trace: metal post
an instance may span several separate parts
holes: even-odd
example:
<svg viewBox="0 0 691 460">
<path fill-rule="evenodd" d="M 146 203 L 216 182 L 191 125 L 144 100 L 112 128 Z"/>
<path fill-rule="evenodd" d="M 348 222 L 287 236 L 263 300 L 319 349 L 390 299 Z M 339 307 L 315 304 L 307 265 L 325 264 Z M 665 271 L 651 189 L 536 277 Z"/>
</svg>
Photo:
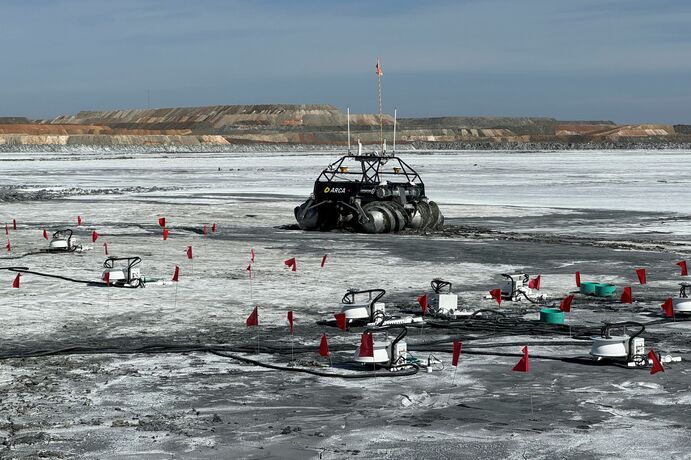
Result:
<svg viewBox="0 0 691 460">
<path fill-rule="evenodd" d="M 348 154 L 351 154 L 351 143 L 350 124 L 350 110 L 348 106 L 347 111 L 347 125 L 348 145 Z"/>
<path fill-rule="evenodd" d="M 395 107 L 394 112 L 394 118 L 393 137 L 393 153 L 395 156 L 396 148 L 396 138 L 397 118 L 397 110 Z"/>
</svg>

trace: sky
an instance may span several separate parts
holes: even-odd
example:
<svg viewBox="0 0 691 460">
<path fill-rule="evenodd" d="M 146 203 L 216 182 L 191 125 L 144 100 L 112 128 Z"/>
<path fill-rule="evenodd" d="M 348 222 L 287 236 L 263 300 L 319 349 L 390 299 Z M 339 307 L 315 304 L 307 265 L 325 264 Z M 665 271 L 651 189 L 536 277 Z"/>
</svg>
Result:
<svg viewBox="0 0 691 460">
<path fill-rule="evenodd" d="M 396 106 L 401 117 L 462 115 L 545 116 L 566 120 L 610 120 L 622 123 L 691 123 L 691 3 L 687 0 L 301 0 L 0 0 L 0 115 L 45 118 L 86 110 L 265 103 L 328 103 L 360 114 L 377 112 L 375 64 L 378 56 L 382 62 L 384 112 L 391 113 Z"/>
</svg>

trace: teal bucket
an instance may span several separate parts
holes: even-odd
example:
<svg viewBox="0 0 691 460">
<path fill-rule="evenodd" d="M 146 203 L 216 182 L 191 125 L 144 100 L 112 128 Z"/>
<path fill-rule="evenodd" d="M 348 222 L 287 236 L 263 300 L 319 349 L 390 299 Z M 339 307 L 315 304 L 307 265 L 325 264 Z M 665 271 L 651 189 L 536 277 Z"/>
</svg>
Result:
<svg viewBox="0 0 691 460">
<path fill-rule="evenodd" d="M 616 286 L 611 284 L 605 283 L 601 283 L 596 285 L 595 292 L 596 297 L 610 297 L 615 295 L 616 291 Z"/>
<path fill-rule="evenodd" d="M 586 295 L 595 295 L 596 289 L 599 283 L 591 282 L 581 282 L 580 287 L 580 293 Z"/>
<path fill-rule="evenodd" d="M 564 312 L 558 309 L 545 308 L 540 311 L 540 321 L 549 324 L 564 324 Z"/>
</svg>

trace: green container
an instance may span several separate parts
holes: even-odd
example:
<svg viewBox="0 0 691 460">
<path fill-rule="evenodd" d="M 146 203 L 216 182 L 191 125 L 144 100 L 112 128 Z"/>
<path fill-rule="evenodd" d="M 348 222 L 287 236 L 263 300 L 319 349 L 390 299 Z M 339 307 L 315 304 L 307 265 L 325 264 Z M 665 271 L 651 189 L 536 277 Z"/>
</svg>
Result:
<svg viewBox="0 0 691 460">
<path fill-rule="evenodd" d="M 596 288 L 599 283 L 591 282 L 581 282 L 580 287 L 580 293 L 586 295 L 595 295 L 596 289 Z"/>
<path fill-rule="evenodd" d="M 616 291 L 616 286 L 608 283 L 601 283 L 596 285 L 595 292 L 596 297 L 610 297 L 615 295 Z"/>
<path fill-rule="evenodd" d="M 564 324 L 564 312 L 558 309 L 553 309 L 545 308 L 540 311 L 540 321 L 549 324 Z"/>
</svg>

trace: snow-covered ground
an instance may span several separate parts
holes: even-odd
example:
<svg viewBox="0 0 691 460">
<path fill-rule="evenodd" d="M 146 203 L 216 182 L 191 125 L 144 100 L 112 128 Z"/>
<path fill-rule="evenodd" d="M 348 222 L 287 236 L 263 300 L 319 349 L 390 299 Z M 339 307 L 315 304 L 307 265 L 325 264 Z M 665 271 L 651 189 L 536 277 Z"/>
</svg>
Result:
<svg viewBox="0 0 691 460">
<path fill-rule="evenodd" d="M 584 300 L 569 319 L 575 325 L 598 325 L 605 320 L 658 319 L 659 303 L 677 290 L 677 261 L 690 253 L 691 152 L 480 152 L 403 153 L 405 161 L 421 173 L 429 197 L 439 202 L 451 231 L 432 235 L 360 235 L 345 233 L 307 233 L 279 228 L 293 222 L 293 207 L 305 200 L 319 171 L 336 158 L 333 153 L 235 154 L 66 154 L 12 153 L 0 156 L 0 223 L 8 223 L 12 251 L 0 260 L 0 267 L 17 266 L 83 280 L 99 280 L 106 241 L 112 254 L 141 256 L 146 289 L 108 289 L 26 274 L 19 289 L 10 288 L 15 273 L 0 269 L 0 348 L 6 353 L 79 344 L 160 342 L 252 344 L 256 341 L 289 345 L 285 312 L 296 312 L 296 345 L 316 346 L 322 332 L 335 344 L 355 345 L 359 335 L 316 325 L 317 320 L 331 316 L 344 292 L 351 287 L 386 289 L 388 303 L 410 308 L 435 276 L 453 281 L 463 307 L 472 310 L 493 306 L 483 297 L 504 272 L 521 269 L 542 276 L 544 294 L 558 298 L 573 289 L 573 271 L 580 270 L 585 278 L 625 285 L 635 282 L 634 267 L 647 266 L 651 283 L 635 289 L 636 303 L 631 307 Z M 446 371 L 406 378 L 351 383 L 281 374 L 206 355 L 56 357 L 0 361 L 0 425 L 0 438 L 6 438 L 0 456 L 31 456 L 43 451 L 81 457 L 250 457 L 303 458 L 324 450 L 324 458 L 450 455 L 466 450 L 479 457 L 645 457 L 662 451 L 682 457 L 691 447 L 683 432 L 691 413 L 687 364 L 681 363 L 661 376 L 629 369 L 581 366 L 549 361 L 536 361 L 527 382 L 509 371 L 513 357 L 468 356 L 454 378 L 445 353 Z M 69 227 L 92 249 L 80 254 L 31 254 L 48 246 L 41 233 Z M 686 328 L 662 324 L 652 342 L 674 353 L 690 356 Z M 243 324 L 254 303 L 260 305 L 260 329 L 248 331 Z M 449 331 L 411 331 L 412 341 L 449 336 Z M 544 345 L 536 353 L 582 355 L 584 347 L 564 350 Z M 157 218 L 166 216 L 171 238 L 163 242 Z M 251 286 L 246 271 L 252 247 L 256 253 Z M 296 256 L 299 270 L 292 274 L 282 262 Z M 175 265 L 182 267 L 179 284 L 170 281 Z M 527 319 L 537 317 L 535 306 L 523 305 Z M 286 425 L 303 427 L 304 431 L 280 434 Z M 186 260 L 185 247 L 193 246 L 194 259 Z M 325 269 L 318 266 L 324 253 L 329 255 Z M 534 413 L 530 413 L 530 393 L 535 395 Z M 285 359 L 265 354 L 265 361 Z M 310 353 L 301 360 L 320 360 Z M 101 234 L 92 244 L 91 231 Z"/>
</svg>

